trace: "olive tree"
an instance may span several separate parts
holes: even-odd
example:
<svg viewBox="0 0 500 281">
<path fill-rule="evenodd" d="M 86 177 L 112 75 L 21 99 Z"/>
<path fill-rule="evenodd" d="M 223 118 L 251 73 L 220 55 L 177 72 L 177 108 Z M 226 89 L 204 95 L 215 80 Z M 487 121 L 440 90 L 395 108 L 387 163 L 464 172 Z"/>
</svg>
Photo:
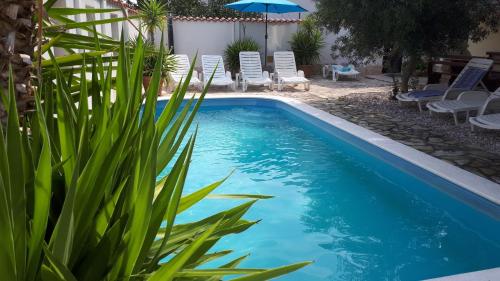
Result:
<svg viewBox="0 0 500 281">
<path fill-rule="evenodd" d="M 464 49 L 467 45 L 468 40 L 475 42 L 482 40 L 490 33 L 497 31 L 500 0 L 443 0 L 439 1 L 431 0 L 317 0 L 317 6 L 318 10 L 317 14 L 321 23 L 334 32 L 338 32 L 343 29 L 348 31 L 337 40 L 337 48 L 342 55 L 354 59 L 371 59 L 383 56 L 402 56 L 405 62 L 402 72 L 402 91 L 407 91 L 410 75 L 414 72 L 418 59 L 423 56 L 443 55 L 453 50 Z"/>
</svg>

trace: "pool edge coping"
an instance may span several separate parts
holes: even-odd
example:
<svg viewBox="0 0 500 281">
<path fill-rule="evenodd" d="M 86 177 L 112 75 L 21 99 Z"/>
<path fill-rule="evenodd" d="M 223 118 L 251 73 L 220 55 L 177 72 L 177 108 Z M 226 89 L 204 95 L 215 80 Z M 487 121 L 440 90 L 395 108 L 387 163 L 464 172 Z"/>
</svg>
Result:
<svg viewBox="0 0 500 281">
<path fill-rule="evenodd" d="M 446 180 L 495 204 L 500 206 L 500 185 L 490 180 L 465 170 L 428 154 L 361 126 L 295 99 L 286 97 L 267 95 L 243 94 L 219 94 L 217 95 L 207 95 L 204 99 L 247 99 L 268 100 L 283 103 L 339 129 L 404 160 L 414 165 Z M 163 96 L 157 100 L 167 100 L 171 97 Z"/>
</svg>

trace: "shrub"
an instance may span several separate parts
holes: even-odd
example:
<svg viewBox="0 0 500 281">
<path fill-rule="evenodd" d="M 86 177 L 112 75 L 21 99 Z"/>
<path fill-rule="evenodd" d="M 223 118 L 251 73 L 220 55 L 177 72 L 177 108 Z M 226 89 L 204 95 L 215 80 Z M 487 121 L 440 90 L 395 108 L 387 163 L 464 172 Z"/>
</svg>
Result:
<svg viewBox="0 0 500 281">
<path fill-rule="evenodd" d="M 316 20 L 311 16 L 309 16 L 300 24 L 297 32 L 293 34 L 290 43 L 292 51 L 293 50 L 298 65 L 310 65 L 315 63 L 319 61 L 320 57 L 320 52 L 321 48 L 325 45 L 324 38 L 321 29 L 317 25 Z"/>
<path fill-rule="evenodd" d="M 233 73 L 237 73 L 240 67 L 239 62 L 239 53 L 243 51 L 259 51 L 260 47 L 256 41 L 250 38 L 245 38 L 236 41 L 226 47 L 225 52 L 225 56 L 224 60 L 227 65 L 228 69 Z"/>
<path fill-rule="evenodd" d="M 184 197 L 182 192 L 191 161 L 196 135 L 185 136 L 207 91 L 206 87 L 197 101 L 192 97 L 183 105 L 192 70 L 181 87 L 177 88 L 161 113 L 157 115 L 157 92 L 160 84 L 163 49 L 155 65 L 150 86 L 143 99 L 141 92 L 144 53 L 140 39 L 131 59 L 122 39 L 119 50 L 116 77 L 111 77 L 112 71 L 103 67 L 102 57 L 98 56 L 91 63 L 91 81 L 76 78 L 86 77 L 87 67 L 83 60 L 79 75 L 63 73 L 53 57 L 53 72 L 47 73 L 35 96 L 36 111 L 20 122 L 16 107 L 12 69 L 10 73 L 8 94 L 0 92 L 3 104 L 8 110 L 7 128 L 0 127 L 0 270 L 3 280 L 150 280 L 219 280 L 225 275 L 242 275 L 250 280 L 267 280 L 302 267 L 306 262 L 269 270 L 235 269 L 245 256 L 215 269 L 198 269 L 204 263 L 224 256 L 228 251 L 209 253 L 210 249 L 225 235 L 242 232 L 256 223 L 241 218 L 255 201 L 246 202 L 232 209 L 209 215 L 202 220 L 180 225 L 175 223 L 176 215 L 187 210 L 224 182 L 224 178 Z M 168 166 L 168 175 L 160 177 L 160 173 Z M 112 87 L 117 99 L 111 103 Z"/>
</svg>

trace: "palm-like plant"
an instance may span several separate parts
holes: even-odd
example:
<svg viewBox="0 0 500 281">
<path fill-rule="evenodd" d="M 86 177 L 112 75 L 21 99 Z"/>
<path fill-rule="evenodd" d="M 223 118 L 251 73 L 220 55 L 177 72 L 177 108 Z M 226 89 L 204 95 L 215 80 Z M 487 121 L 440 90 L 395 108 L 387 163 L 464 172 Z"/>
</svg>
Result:
<svg viewBox="0 0 500 281">
<path fill-rule="evenodd" d="M 324 37 L 319 27 L 318 29 L 317 23 L 313 16 L 309 16 L 301 23 L 297 32 L 293 34 L 290 43 L 296 59 L 299 65 L 311 65 L 319 61 L 321 48 L 324 46 Z"/>
<path fill-rule="evenodd" d="M 98 56 L 91 64 L 91 80 L 81 79 L 75 95 L 78 107 L 72 97 L 75 75 L 63 72 L 53 56 L 52 72 L 48 72 L 43 83 L 37 87 L 36 112 L 20 123 L 16 106 L 12 69 L 7 93 L 0 91 L 3 103 L 7 105 L 8 119 L 6 130 L 0 127 L 0 271 L 4 280 L 152 280 L 218 280 L 227 275 L 241 275 L 234 280 L 266 280 L 300 268 L 308 263 L 302 263 L 269 270 L 236 268 L 245 256 L 211 269 L 198 269 L 202 264 L 220 258 L 231 251 L 210 252 L 211 248 L 225 235 L 242 232 L 256 223 L 241 218 L 255 201 L 250 201 L 232 209 L 211 215 L 200 221 L 180 225 L 175 223 L 176 215 L 185 211 L 204 198 L 225 180 L 218 181 L 186 196 L 181 195 L 188 171 L 197 133 L 187 137 L 185 146 L 181 147 L 189 128 L 206 92 L 206 87 L 198 100 L 192 98 L 182 105 L 193 69 L 183 84 L 178 86 L 163 111 L 157 116 L 156 95 L 160 83 L 163 48 L 162 47 L 144 102 L 141 93 L 144 54 L 140 39 L 135 53 L 130 56 L 122 38 L 118 54 L 117 72 L 114 84 L 110 65 L 104 66 L 102 57 Z M 85 61 L 80 68 L 79 76 L 84 77 L 87 72 Z M 158 177 L 166 167 L 170 167 L 166 176 Z M 117 100 L 111 102 L 113 84 Z M 237 198 L 266 198 L 241 195 Z"/>
<path fill-rule="evenodd" d="M 154 45 L 155 42 L 154 37 L 154 33 L 156 29 L 164 30 L 163 29 L 167 21 L 167 17 L 168 15 L 165 3 L 158 0 L 140 0 L 138 3 L 139 11 L 139 15 L 141 19 L 141 24 L 143 28 L 147 31 L 149 39 Z"/>
</svg>

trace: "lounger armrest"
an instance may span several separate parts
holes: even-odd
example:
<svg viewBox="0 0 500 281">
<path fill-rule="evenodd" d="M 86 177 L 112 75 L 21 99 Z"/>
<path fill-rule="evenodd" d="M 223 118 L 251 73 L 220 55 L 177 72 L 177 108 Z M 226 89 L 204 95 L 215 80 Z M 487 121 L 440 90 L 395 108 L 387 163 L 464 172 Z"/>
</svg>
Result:
<svg viewBox="0 0 500 281">
<path fill-rule="evenodd" d="M 273 79 L 279 80 L 280 74 L 279 76 L 279 71 L 275 71 L 272 76 L 273 76 Z"/>
<path fill-rule="evenodd" d="M 448 85 L 444 84 L 429 84 L 424 87 L 424 90 L 443 90 L 443 91 L 448 89 Z"/>
<path fill-rule="evenodd" d="M 270 75 L 268 71 L 263 71 L 262 76 L 265 78 L 270 78 Z"/>
<path fill-rule="evenodd" d="M 305 75 L 303 71 L 302 70 L 298 70 L 297 75 L 298 73 L 298 77 L 305 77 Z"/>
<path fill-rule="evenodd" d="M 443 97 L 447 100 L 454 100 L 458 98 L 458 96 L 464 92 L 469 91 L 469 89 L 453 88 L 447 90 L 446 91 Z"/>
<path fill-rule="evenodd" d="M 489 92 L 481 91 L 464 91 L 466 92 L 462 92 L 458 97 L 457 100 L 464 101 L 468 101 L 485 100 L 490 96 Z"/>
</svg>

